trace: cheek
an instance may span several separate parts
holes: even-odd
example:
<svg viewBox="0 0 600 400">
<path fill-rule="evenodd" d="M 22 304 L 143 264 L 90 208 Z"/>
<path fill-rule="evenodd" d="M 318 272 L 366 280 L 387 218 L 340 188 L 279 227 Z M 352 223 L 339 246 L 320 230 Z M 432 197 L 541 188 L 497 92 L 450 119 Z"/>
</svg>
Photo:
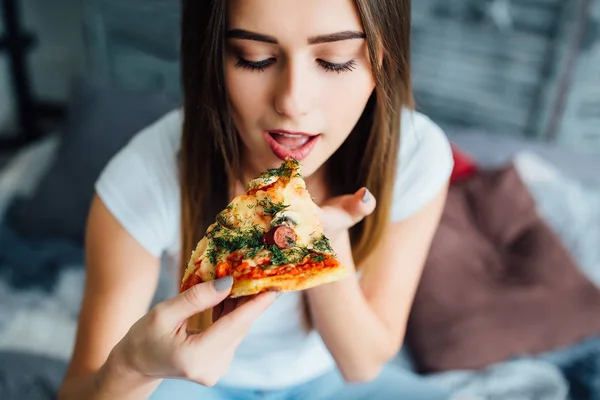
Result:
<svg viewBox="0 0 600 400">
<path fill-rule="evenodd" d="M 335 82 L 335 87 L 331 87 L 325 94 L 324 103 L 329 122 L 329 126 L 337 141 L 343 141 L 348 135 L 360 117 L 374 89 L 374 82 L 369 71 L 355 71 L 349 74 L 348 79 L 340 79 Z"/>
<path fill-rule="evenodd" d="M 228 65 L 225 69 L 226 88 L 234 119 L 237 128 L 241 134 L 245 134 L 245 128 L 254 123 L 260 116 L 264 107 L 267 102 L 267 82 L 261 78 L 260 74 L 252 74 L 238 68 Z"/>
</svg>

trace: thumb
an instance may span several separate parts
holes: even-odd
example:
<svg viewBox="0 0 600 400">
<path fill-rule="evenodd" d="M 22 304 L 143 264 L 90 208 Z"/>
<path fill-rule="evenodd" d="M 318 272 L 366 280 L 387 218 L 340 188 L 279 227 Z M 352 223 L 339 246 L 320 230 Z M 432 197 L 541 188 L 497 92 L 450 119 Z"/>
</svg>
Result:
<svg viewBox="0 0 600 400">
<path fill-rule="evenodd" d="M 363 187 L 349 197 L 349 199 L 345 202 L 344 207 L 347 212 L 352 216 L 354 223 L 358 223 L 364 218 L 372 214 L 376 207 L 376 200 L 374 196 L 367 188 Z"/>
<path fill-rule="evenodd" d="M 233 279 L 230 275 L 213 281 L 197 284 L 176 296 L 163 302 L 162 307 L 162 311 L 165 316 L 164 320 L 170 327 L 180 323 L 194 315 L 218 304 L 225 299 L 230 292 L 233 284 Z"/>
</svg>

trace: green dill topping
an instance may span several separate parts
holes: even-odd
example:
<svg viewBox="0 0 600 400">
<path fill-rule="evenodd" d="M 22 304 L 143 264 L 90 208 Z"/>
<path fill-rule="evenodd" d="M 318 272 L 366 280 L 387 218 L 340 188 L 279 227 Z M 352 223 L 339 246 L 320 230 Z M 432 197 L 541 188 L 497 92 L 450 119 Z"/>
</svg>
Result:
<svg viewBox="0 0 600 400">
<path fill-rule="evenodd" d="M 246 187 L 246 191 L 248 191 L 261 188 L 262 187 L 267 186 L 277 181 L 277 179 L 272 179 L 275 177 L 271 176 L 268 172 L 262 172 L 258 177 L 253 179 L 247 183 Z"/>
<path fill-rule="evenodd" d="M 262 200 L 261 200 L 257 203 L 262 207 L 263 207 L 265 213 L 267 214 L 274 215 L 280 212 L 289 207 L 289 205 L 285 205 L 283 202 L 275 203 L 273 202 L 271 198 L 267 196 L 267 197 Z"/>
<path fill-rule="evenodd" d="M 273 227 L 275 226 L 286 225 L 290 225 L 297 226 L 297 223 L 291 218 L 284 213 L 284 214 L 281 214 L 272 220 L 270 225 Z"/>
<path fill-rule="evenodd" d="M 222 225 L 221 225 L 218 223 L 217 223 L 212 226 L 212 227 L 207 233 L 207 238 L 211 239 L 222 229 Z"/>
<path fill-rule="evenodd" d="M 223 231 L 222 235 L 216 236 L 213 239 L 214 244 L 219 250 L 223 250 L 232 253 L 241 249 L 257 247 L 262 245 L 262 240 L 264 233 L 256 227 L 253 227 L 245 230 L 237 229 L 229 231 Z"/>
<path fill-rule="evenodd" d="M 260 268 L 265 269 L 271 266 L 277 266 L 300 263 L 310 256 L 312 260 L 324 260 L 325 256 L 313 252 L 332 252 L 328 239 L 324 236 L 314 241 L 313 250 L 299 246 L 295 246 L 291 238 L 286 238 L 292 247 L 288 249 L 281 249 L 275 245 L 265 246 L 264 241 L 265 231 L 257 225 L 247 229 L 235 227 L 235 220 L 234 215 L 235 203 L 230 203 L 216 218 L 216 223 L 206 232 L 210 241 L 205 254 L 213 265 L 222 260 L 224 256 L 242 250 L 246 252 L 244 257 L 248 259 L 254 258 L 265 249 L 271 253 L 271 263 Z M 276 181 L 275 177 L 288 180 L 297 177 L 302 178 L 300 171 L 301 164 L 293 158 L 288 158 L 277 168 L 269 169 L 250 182 L 248 187 L 260 187 L 260 180 L 265 185 Z M 256 203 L 263 208 L 264 214 L 272 216 L 271 227 L 289 223 L 296 226 L 296 222 L 284 214 L 276 215 L 290 207 L 282 201 L 276 203 L 268 196 Z M 247 204 L 247 208 L 251 210 L 255 208 L 255 204 Z"/>
<path fill-rule="evenodd" d="M 271 264 L 275 266 L 278 266 L 288 264 L 289 262 L 284 251 L 275 245 L 270 245 L 269 248 L 272 254 L 271 260 Z"/>
<path fill-rule="evenodd" d="M 280 215 L 272 220 L 270 225 L 273 226 L 278 226 L 283 225 L 286 221 L 286 219 L 284 215 Z"/>
<path fill-rule="evenodd" d="M 283 250 L 275 245 L 270 245 L 268 248 L 272 255 L 271 258 L 271 265 L 276 266 L 291 264 L 296 264 L 302 262 L 305 258 L 310 252 L 307 248 L 298 246 L 288 249 Z"/>
<path fill-rule="evenodd" d="M 300 163 L 296 159 L 290 158 L 283 163 L 279 169 L 280 176 L 287 178 L 298 177 L 302 177 L 299 171 L 301 167 Z"/>
<path fill-rule="evenodd" d="M 304 258 L 310 254 L 310 252 L 307 248 L 298 246 L 290 249 L 288 251 L 290 254 L 290 259 L 292 263 L 299 263 L 304 260 Z"/>
<path fill-rule="evenodd" d="M 265 183 L 269 182 L 270 178 L 274 176 L 282 178 L 289 179 L 296 177 L 302 178 L 300 171 L 300 164 L 296 159 L 290 158 L 283 162 L 280 167 L 276 168 L 269 169 L 265 172 L 260 175 L 259 178 L 264 180 Z"/>
<path fill-rule="evenodd" d="M 315 262 L 321 262 L 325 260 L 325 256 L 322 254 L 314 254 L 314 252 L 311 256 L 311 259 Z"/>
<path fill-rule="evenodd" d="M 291 158 L 281 163 L 279 168 L 271 168 L 260 174 L 254 179 L 251 180 L 246 186 L 247 191 L 259 188 L 259 187 L 269 185 L 275 182 L 278 178 L 282 178 L 288 180 L 295 177 L 304 178 L 300 172 L 300 163 L 296 160 Z"/>
<path fill-rule="evenodd" d="M 210 243 L 206 251 L 208 257 L 211 264 L 216 265 L 217 261 L 217 256 L 218 256 L 216 248 L 214 247 L 212 243 Z"/>
<path fill-rule="evenodd" d="M 207 254 L 210 260 L 213 265 L 220 261 L 224 254 L 230 254 L 240 250 L 250 249 L 258 254 L 264 248 L 263 241 L 264 232 L 256 226 L 248 229 L 239 229 L 229 230 L 220 228 L 218 236 L 214 230 L 208 235 L 212 239 L 207 250 Z"/>
<path fill-rule="evenodd" d="M 313 248 L 318 251 L 326 253 L 333 253 L 333 250 L 330 243 L 329 239 L 323 234 L 320 238 L 316 239 L 313 243 Z"/>
<path fill-rule="evenodd" d="M 254 258 L 259 253 L 263 250 L 264 250 L 264 246 L 262 245 L 260 245 L 260 246 L 252 248 L 247 252 L 246 257 L 250 259 Z"/>
<path fill-rule="evenodd" d="M 229 229 L 234 229 L 235 227 L 234 218 L 233 214 L 225 211 L 223 211 L 217 215 L 217 221 L 220 225 L 225 227 Z"/>
</svg>

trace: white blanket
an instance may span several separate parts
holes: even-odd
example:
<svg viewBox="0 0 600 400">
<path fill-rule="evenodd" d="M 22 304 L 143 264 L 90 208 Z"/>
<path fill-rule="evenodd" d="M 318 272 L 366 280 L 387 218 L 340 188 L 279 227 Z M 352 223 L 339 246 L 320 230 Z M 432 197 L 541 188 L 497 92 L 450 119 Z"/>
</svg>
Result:
<svg viewBox="0 0 600 400">
<path fill-rule="evenodd" d="M 541 157 L 531 152 L 521 152 L 515 156 L 514 163 L 524 182 L 531 192 L 538 205 L 538 209 L 542 216 L 560 237 L 582 270 L 590 280 L 600 287 L 600 186 L 584 185 L 573 178 L 564 174 L 550 163 Z"/>
</svg>

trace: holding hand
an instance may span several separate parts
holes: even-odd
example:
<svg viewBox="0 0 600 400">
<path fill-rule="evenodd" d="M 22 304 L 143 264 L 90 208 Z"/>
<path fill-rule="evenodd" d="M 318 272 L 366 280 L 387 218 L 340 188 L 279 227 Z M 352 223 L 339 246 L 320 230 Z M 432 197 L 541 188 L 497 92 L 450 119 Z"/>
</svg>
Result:
<svg viewBox="0 0 600 400">
<path fill-rule="evenodd" d="M 191 335 L 186 332 L 187 319 L 222 302 L 230 292 L 233 280 L 228 276 L 215 281 L 200 283 L 175 297 L 158 304 L 146 315 L 133 325 L 131 329 L 115 349 L 118 356 L 129 369 L 149 378 L 181 378 L 196 382 L 205 386 L 213 386 L 227 370 L 236 349 L 256 318 L 271 305 L 275 297 L 275 293 L 265 293 L 249 299 L 234 309 L 220 316 L 217 321 L 205 331 Z"/>
</svg>

